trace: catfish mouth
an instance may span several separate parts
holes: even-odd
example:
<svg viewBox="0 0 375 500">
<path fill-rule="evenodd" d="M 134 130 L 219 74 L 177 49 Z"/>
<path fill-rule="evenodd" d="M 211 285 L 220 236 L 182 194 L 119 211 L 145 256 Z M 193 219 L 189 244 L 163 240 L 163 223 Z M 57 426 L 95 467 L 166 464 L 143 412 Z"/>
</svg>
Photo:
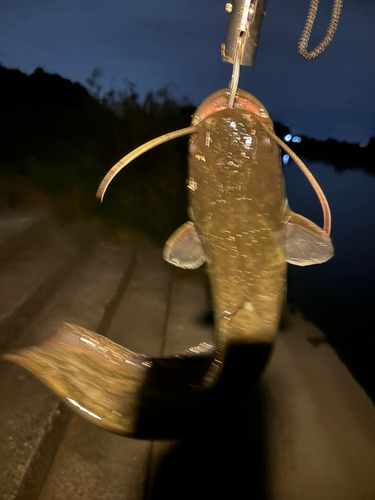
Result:
<svg viewBox="0 0 375 500">
<path fill-rule="evenodd" d="M 216 92 L 203 101 L 194 114 L 192 120 L 192 125 L 194 126 L 212 114 L 223 110 L 228 109 L 229 96 L 230 94 L 229 89 L 223 89 Z M 263 118 L 270 118 L 268 113 L 260 101 L 250 94 L 242 90 L 238 89 L 235 98 L 233 107 L 242 109 Z"/>
</svg>

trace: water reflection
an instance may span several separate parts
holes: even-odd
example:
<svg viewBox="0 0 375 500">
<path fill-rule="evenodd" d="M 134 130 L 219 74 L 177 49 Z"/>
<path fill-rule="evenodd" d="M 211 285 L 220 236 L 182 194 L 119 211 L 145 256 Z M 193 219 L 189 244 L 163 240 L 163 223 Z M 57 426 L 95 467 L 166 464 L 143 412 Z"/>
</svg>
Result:
<svg viewBox="0 0 375 500">
<path fill-rule="evenodd" d="M 324 265 L 301 269 L 289 266 L 289 298 L 302 309 L 303 313 L 323 330 L 357 379 L 374 399 L 375 393 L 373 359 L 374 346 L 373 319 L 372 309 L 375 303 L 374 279 L 375 273 L 375 177 L 360 170 L 348 170 L 339 174 L 331 164 L 310 162 L 308 166 L 320 184 L 328 199 L 332 213 L 332 238 L 335 250 L 335 257 Z M 292 162 L 284 168 L 289 202 L 292 209 L 322 225 L 322 216 L 320 206 L 313 191 L 299 170 Z"/>
</svg>

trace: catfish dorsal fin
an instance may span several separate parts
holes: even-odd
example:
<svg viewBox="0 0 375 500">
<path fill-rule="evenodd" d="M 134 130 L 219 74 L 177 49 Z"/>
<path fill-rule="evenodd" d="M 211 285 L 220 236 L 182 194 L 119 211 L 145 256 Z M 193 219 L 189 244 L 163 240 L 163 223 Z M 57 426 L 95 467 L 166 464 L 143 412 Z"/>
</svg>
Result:
<svg viewBox="0 0 375 500">
<path fill-rule="evenodd" d="M 128 164 L 139 156 L 151 149 L 170 140 L 186 135 L 193 133 L 195 131 L 195 127 L 192 126 L 165 134 L 146 143 L 140 146 L 128 154 L 124 157 L 111 168 L 102 181 L 98 189 L 96 196 L 102 201 L 107 188 L 110 183 L 115 176 Z"/>
<path fill-rule="evenodd" d="M 319 227 L 308 219 L 297 214 L 292 213 L 287 221 L 277 235 L 277 239 L 282 246 L 285 254 L 285 259 L 288 263 L 300 266 L 305 266 L 323 263 L 330 259 L 333 255 L 333 247 L 330 237 Z"/>
<path fill-rule="evenodd" d="M 184 224 L 173 233 L 167 241 L 164 247 L 163 254 L 163 258 L 169 263 L 181 268 L 188 269 L 195 269 L 201 266 L 206 261 L 206 257 L 204 251 L 201 241 L 193 223 L 189 221 Z"/>
</svg>

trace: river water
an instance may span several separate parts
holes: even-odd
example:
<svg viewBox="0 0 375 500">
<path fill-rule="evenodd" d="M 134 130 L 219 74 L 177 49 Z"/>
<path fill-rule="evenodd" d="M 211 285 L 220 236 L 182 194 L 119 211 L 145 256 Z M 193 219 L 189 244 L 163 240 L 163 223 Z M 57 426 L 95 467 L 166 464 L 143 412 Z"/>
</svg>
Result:
<svg viewBox="0 0 375 500">
<path fill-rule="evenodd" d="M 327 263 L 303 268 L 289 265 L 288 278 L 289 298 L 298 306 L 307 318 L 320 327 L 353 374 L 371 396 L 375 399 L 375 340 L 375 177 L 361 170 L 347 170 L 339 173 L 332 164 L 312 162 L 307 164 L 324 191 L 330 205 L 332 214 L 332 239 L 336 255 Z M 322 226 L 323 219 L 319 203 L 309 183 L 294 163 L 290 162 L 284 169 L 289 203 L 292 209 Z"/>
</svg>

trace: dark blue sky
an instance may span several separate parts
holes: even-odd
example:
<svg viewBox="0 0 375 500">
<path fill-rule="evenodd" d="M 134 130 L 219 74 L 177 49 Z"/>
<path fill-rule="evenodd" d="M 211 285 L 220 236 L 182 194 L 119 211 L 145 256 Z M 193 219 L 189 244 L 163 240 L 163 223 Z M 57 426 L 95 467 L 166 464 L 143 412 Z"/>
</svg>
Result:
<svg viewBox="0 0 375 500">
<path fill-rule="evenodd" d="M 213 91 L 228 86 L 232 66 L 220 62 L 220 44 L 225 41 L 228 19 L 225 9 L 225 0 L 162 0 L 156 1 L 96 0 L 2 0 L 0 7 L 0 64 L 31 74 L 39 65 L 45 70 L 84 84 L 96 66 L 105 72 L 101 82 L 105 89 L 122 87 L 125 79 L 135 83 L 141 95 L 169 83 L 175 97 L 186 96 L 196 105 Z M 375 134 L 375 0 L 344 0 L 344 6 L 338 30 L 331 45 L 324 54 L 314 61 L 306 62 L 297 54 L 297 44 L 305 22 L 309 0 L 268 0 L 267 13 L 264 23 L 254 68 L 242 68 L 239 87 L 257 96 L 269 111 L 274 120 L 281 121 L 292 127 L 293 132 L 319 138 L 331 137 L 352 142 L 366 141 Z M 321 0 L 316 27 L 313 33 L 312 44 L 320 41 L 328 25 L 333 0 Z"/>
</svg>

